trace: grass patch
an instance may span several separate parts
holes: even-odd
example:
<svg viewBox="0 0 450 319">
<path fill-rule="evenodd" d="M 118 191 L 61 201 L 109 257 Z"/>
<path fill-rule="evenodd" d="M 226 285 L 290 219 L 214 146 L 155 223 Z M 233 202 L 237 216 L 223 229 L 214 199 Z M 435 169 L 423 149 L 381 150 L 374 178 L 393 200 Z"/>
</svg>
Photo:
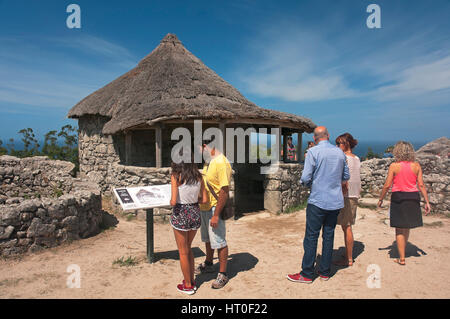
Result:
<svg viewBox="0 0 450 319">
<path fill-rule="evenodd" d="M 113 230 L 115 227 L 116 226 L 112 226 L 108 225 L 102 221 L 99 225 L 99 232 L 101 233 L 105 232 L 109 230 Z"/>
<path fill-rule="evenodd" d="M 53 195 L 58 198 L 62 196 L 63 195 L 63 191 L 59 188 L 54 188 L 53 191 Z"/>
<path fill-rule="evenodd" d="M 305 200 L 305 201 L 297 205 L 292 206 L 288 208 L 284 211 L 283 212 L 279 212 L 277 213 L 278 215 L 283 214 L 290 214 L 297 211 L 305 209 L 307 206 L 307 200 Z"/>
<path fill-rule="evenodd" d="M 441 221 L 434 221 L 436 222 L 428 223 L 424 223 L 424 226 L 427 227 L 441 227 L 443 226 L 443 222 Z"/>
<path fill-rule="evenodd" d="M 0 281 L 0 287 L 2 286 L 6 287 L 15 286 L 21 281 L 23 280 L 23 278 L 19 278 L 15 279 L 16 278 L 12 279 L 7 279 Z"/>
<path fill-rule="evenodd" d="M 360 208 L 364 208 L 372 210 L 377 210 L 377 206 L 376 204 L 372 204 L 358 203 L 358 207 Z"/>
<path fill-rule="evenodd" d="M 125 257 L 123 256 L 113 261 L 113 265 L 118 265 L 121 267 L 125 267 L 134 266 L 138 264 L 137 258 L 135 257 L 129 256 L 129 257 L 125 259 Z"/>
</svg>

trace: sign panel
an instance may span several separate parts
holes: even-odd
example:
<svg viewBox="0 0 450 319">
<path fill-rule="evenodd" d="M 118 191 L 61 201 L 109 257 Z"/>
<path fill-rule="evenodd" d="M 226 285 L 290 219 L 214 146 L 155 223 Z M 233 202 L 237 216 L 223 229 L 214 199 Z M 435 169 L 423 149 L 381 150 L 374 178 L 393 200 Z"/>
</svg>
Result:
<svg viewBox="0 0 450 319">
<path fill-rule="evenodd" d="M 116 196 L 124 211 L 125 210 L 131 210 L 164 207 L 170 206 L 171 192 L 171 184 L 165 184 L 164 185 L 142 186 L 138 187 L 122 188 L 115 188 L 114 193 Z"/>
</svg>

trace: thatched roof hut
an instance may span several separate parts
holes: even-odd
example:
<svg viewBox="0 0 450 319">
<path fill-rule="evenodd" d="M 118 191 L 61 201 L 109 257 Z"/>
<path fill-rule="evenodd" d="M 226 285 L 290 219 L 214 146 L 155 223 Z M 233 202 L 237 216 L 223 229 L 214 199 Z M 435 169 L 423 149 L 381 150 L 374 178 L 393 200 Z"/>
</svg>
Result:
<svg viewBox="0 0 450 319">
<path fill-rule="evenodd" d="M 78 120 L 79 130 L 79 155 L 81 176 L 100 183 L 103 191 L 108 192 L 111 188 L 135 185 L 156 185 L 170 183 L 169 169 L 171 162 L 171 151 L 177 142 L 172 140 L 171 133 L 180 126 L 195 134 L 196 128 L 193 121 L 201 119 L 202 133 L 209 127 L 217 127 L 224 133 L 229 131 L 249 128 L 258 129 L 276 129 L 278 155 L 283 154 L 283 160 L 276 159 L 283 173 L 261 176 L 258 165 L 267 165 L 261 161 L 255 164 L 247 160 L 253 146 L 249 134 L 245 138 L 245 147 L 249 152 L 237 150 L 237 144 L 225 145 L 226 155 L 233 164 L 234 175 L 231 192 L 235 194 L 235 207 L 241 210 L 265 208 L 274 211 L 280 211 L 302 200 L 304 192 L 297 182 L 300 178 L 302 153 L 302 132 L 312 132 L 316 125 L 311 120 L 297 115 L 262 108 L 249 101 L 236 89 L 225 81 L 185 48 L 174 34 L 168 34 L 157 47 L 133 69 L 85 98 L 71 109 L 68 116 Z M 292 164 L 292 158 L 287 156 L 287 135 L 298 134 L 297 157 Z M 236 159 L 238 153 L 246 156 L 245 164 Z M 223 134 L 223 143 L 229 137 Z M 261 150 L 258 142 L 257 150 Z"/>
<path fill-rule="evenodd" d="M 237 90 L 204 64 L 190 52 L 186 49 L 174 34 L 168 34 L 162 40 L 160 44 L 133 69 L 118 78 L 85 98 L 73 107 L 69 112 L 69 118 L 79 118 L 86 115 L 100 115 L 109 119 L 103 127 L 102 134 L 114 134 L 132 128 L 143 126 L 150 126 L 156 123 L 171 120 L 205 119 L 212 120 L 244 123 L 257 121 L 259 123 L 276 123 L 283 127 L 296 129 L 300 131 L 311 133 L 316 126 L 311 120 L 297 115 L 262 108 L 249 101 Z"/>
</svg>

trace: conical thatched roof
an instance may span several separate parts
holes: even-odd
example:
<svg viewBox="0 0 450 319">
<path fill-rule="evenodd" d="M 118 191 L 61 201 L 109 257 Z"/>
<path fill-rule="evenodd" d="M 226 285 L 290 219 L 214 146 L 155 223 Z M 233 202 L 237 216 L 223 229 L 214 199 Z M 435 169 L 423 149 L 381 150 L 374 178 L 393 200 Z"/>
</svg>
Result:
<svg viewBox="0 0 450 319">
<path fill-rule="evenodd" d="M 89 95 L 73 107 L 69 112 L 68 117 L 73 118 L 78 118 L 84 115 L 102 115 L 110 118 L 103 128 L 103 134 L 113 134 L 125 129 L 144 124 L 149 124 L 170 119 L 190 119 L 194 118 L 222 120 L 227 119 L 242 119 L 245 124 L 245 119 L 268 120 L 276 124 L 286 124 L 311 133 L 315 125 L 311 120 L 295 115 L 262 108 L 249 101 L 237 90 L 225 81 L 185 48 L 174 34 L 168 34 L 163 39 L 160 44 L 133 69 L 113 81 L 104 87 Z"/>
</svg>

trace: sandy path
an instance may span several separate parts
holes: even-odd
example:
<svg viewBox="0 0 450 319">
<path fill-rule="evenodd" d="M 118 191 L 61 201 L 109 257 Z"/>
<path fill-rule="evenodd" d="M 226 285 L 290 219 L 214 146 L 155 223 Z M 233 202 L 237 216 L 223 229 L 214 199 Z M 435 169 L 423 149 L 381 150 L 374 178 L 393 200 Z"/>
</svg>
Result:
<svg viewBox="0 0 450 319">
<path fill-rule="evenodd" d="M 155 248 L 159 260 L 153 264 L 146 263 L 145 222 L 139 220 L 127 221 L 121 218 L 117 226 L 93 237 L 17 259 L 0 260 L 0 298 L 450 298 L 450 284 L 448 280 L 450 274 L 450 219 L 443 217 L 423 217 L 427 226 L 412 231 L 407 252 L 407 267 L 402 267 L 392 261 L 397 249 L 391 249 L 394 239 L 394 230 L 382 222 L 387 218 L 387 212 L 359 208 L 357 223 L 354 227 L 356 262 L 351 268 L 333 268 L 336 273 L 327 283 L 316 279 L 312 285 L 293 283 L 285 278 L 286 274 L 299 271 L 303 250 L 302 243 L 305 221 L 305 210 L 287 215 L 255 214 L 227 222 L 227 233 L 230 250 L 229 274 L 232 280 L 220 291 L 209 288 L 215 276 L 209 274 L 196 278 L 200 287 L 195 295 L 189 296 L 178 293 L 175 287 L 182 279 L 173 233 L 169 224 L 155 224 Z M 69 264 L 78 264 L 81 270 L 81 288 L 67 288 L 66 280 L 69 275 L 66 271 Z M 366 268 L 371 264 L 377 264 L 381 270 L 381 288 L 367 288 L 366 280 L 371 275 Z M 119 256 L 136 256 L 140 262 L 135 266 L 121 267 L 112 264 Z M 197 264 L 204 259 L 204 248 L 198 233 L 193 244 Z M 337 227 L 335 239 L 335 259 L 343 250 L 343 233 Z M 321 238 L 319 239 L 318 255 L 321 251 Z"/>
</svg>

